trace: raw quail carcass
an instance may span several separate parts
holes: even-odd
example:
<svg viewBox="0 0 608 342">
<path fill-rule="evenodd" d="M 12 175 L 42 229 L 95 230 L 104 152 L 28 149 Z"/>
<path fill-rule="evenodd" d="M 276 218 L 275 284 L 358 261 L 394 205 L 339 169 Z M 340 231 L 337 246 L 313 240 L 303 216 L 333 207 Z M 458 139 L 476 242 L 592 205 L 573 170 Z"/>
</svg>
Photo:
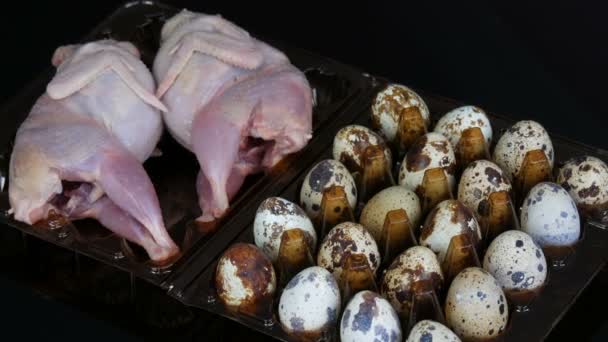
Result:
<svg viewBox="0 0 608 342">
<path fill-rule="evenodd" d="M 51 210 L 69 219 L 94 218 L 119 235 L 144 247 L 151 259 L 158 261 L 165 260 L 178 253 L 178 248 L 166 232 L 155 190 L 142 164 L 151 154 L 160 138 L 163 128 L 160 110 L 167 110 L 154 94 L 155 82 L 149 70 L 140 60 L 138 50 L 130 43 L 111 40 L 103 40 L 80 45 L 68 45 L 57 48 L 51 61 L 57 68 L 56 74 L 47 87 L 47 91 L 37 100 L 27 118 L 18 130 L 11 157 L 9 175 L 9 196 L 14 219 L 30 224 L 46 219 Z"/>
<path fill-rule="evenodd" d="M 303 148 L 311 138 L 312 126 L 312 91 L 304 74 L 290 63 L 283 53 L 264 43 L 251 37 L 247 32 L 218 15 L 210 15 L 183 10 L 164 24 L 161 34 L 161 47 L 155 59 L 153 71 L 158 83 L 157 95 L 169 109 L 163 116 L 168 129 L 178 142 L 195 153 L 201 167 L 196 185 L 203 214 L 199 221 L 211 221 L 224 215 L 231 199 L 238 191 L 247 175 L 269 169 L 285 156 Z"/>
</svg>

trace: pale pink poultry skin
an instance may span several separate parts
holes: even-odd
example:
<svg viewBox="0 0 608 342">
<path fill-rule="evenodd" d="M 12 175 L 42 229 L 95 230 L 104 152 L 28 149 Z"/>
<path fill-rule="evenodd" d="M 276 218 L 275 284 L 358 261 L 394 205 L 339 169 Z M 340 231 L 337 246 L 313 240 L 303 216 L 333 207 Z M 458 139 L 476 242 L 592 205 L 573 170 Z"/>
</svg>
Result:
<svg viewBox="0 0 608 342">
<path fill-rule="evenodd" d="M 229 202 L 238 191 L 247 175 L 269 169 L 286 156 L 303 148 L 311 138 L 312 126 L 312 91 L 304 74 L 291 64 L 283 53 L 264 43 L 251 37 L 247 32 L 218 15 L 210 15 L 183 10 L 165 23 L 161 33 L 161 47 L 154 61 L 153 71 L 158 83 L 157 95 L 169 109 L 164 118 L 168 130 L 183 146 L 195 153 L 201 167 L 196 186 L 203 215 L 197 220 L 206 222 L 222 217 L 229 207 Z"/>
<path fill-rule="evenodd" d="M 161 111 L 167 108 L 154 96 L 155 82 L 150 72 L 140 60 L 138 50 L 131 43 L 103 40 L 80 45 L 68 45 L 57 48 L 51 62 L 58 68 L 55 76 L 47 86 L 47 90 L 37 101 L 18 131 L 11 157 L 9 175 L 9 195 L 12 211 L 16 220 L 31 224 L 47 218 L 50 209 L 71 219 L 94 218 L 119 235 L 145 248 L 152 260 L 163 261 L 177 254 L 179 250 L 165 229 L 156 192 L 142 164 L 154 150 L 163 130 Z M 76 186 L 64 187 L 63 181 L 75 182 Z"/>
</svg>

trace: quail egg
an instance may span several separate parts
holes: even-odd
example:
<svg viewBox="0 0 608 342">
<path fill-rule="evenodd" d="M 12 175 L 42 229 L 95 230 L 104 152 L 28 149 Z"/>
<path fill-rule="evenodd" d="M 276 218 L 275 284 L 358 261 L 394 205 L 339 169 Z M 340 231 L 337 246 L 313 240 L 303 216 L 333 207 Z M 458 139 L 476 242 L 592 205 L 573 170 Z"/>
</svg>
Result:
<svg viewBox="0 0 608 342">
<path fill-rule="evenodd" d="M 487 160 L 478 160 L 471 163 L 463 172 L 461 176 L 458 188 L 458 200 L 474 212 L 477 219 L 489 214 L 489 195 L 494 192 L 505 191 L 510 192 L 512 187 L 509 179 L 497 165 Z"/>
<path fill-rule="evenodd" d="M 394 210 L 402 209 L 406 212 L 412 228 L 418 227 L 421 216 L 421 206 L 417 195 L 413 192 L 401 186 L 393 186 L 382 190 L 368 201 L 362 211 L 360 218 L 360 222 L 373 236 L 378 243 L 380 243 L 385 220 L 387 213 Z"/>
<path fill-rule="evenodd" d="M 559 171 L 557 181 L 563 188 L 567 190 L 573 199 L 581 209 L 586 211 L 596 209 L 601 209 L 608 206 L 608 167 L 605 162 L 598 158 L 591 156 L 582 156 L 582 157 L 570 159 L 565 164 Z"/>
<path fill-rule="evenodd" d="M 344 263 L 349 255 L 354 254 L 362 254 L 366 256 L 371 270 L 375 275 L 381 261 L 379 251 L 376 242 L 371 234 L 362 225 L 351 222 L 344 222 L 332 228 L 324 239 L 318 251 L 317 264 L 333 273 L 338 281 L 341 277 Z"/>
<path fill-rule="evenodd" d="M 419 138 L 409 149 L 402 163 L 399 173 L 399 184 L 404 186 L 410 190 L 419 192 L 424 178 L 425 171 L 432 168 L 443 168 L 447 178 L 450 189 L 453 190 L 455 185 L 455 178 L 456 164 L 455 155 L 451 143 L 441 133 L 430 132 Z"/>
<path fill-rule="evenodd" d="M 508 322 L 509 310 L 505 296 L 499 284 L 489 272 L 477 267 L 469 267 L 460 272 L 454 279 L 451 284 L 446 297 L 445 311 L 447 323 L 462 340 L 480 340 L 494 338 L 503 332 Z"/>
<path fill-rule="evenodd" d="M 354 209 L 357 199 L 357 189 L 353 177 L 344 165 L 338 161 L 330 159 L 326 159 L 316 164 L 307 174 L 302 185 L 300 196 L 300 202 L 301 206 L 311 218 L 319 214 L 321 204 L 324 191 L 332 186 L 343 186 L 346 194 L 350 207 Z"/>
<path fill-rule="evenodd" d="M 313 250 L 315 249 L 317 238 L 315 229 L 311 221 L 304 211 L 297 205 L 283 198 L 277 197 L 270 197 L 263 201 L 258 208 L 254 221 L 254 237 L 255 243 L 274 263 L 278 257 L 283 232 L 290 229 L 298 228 L 304 231 L 309 247 Z"/>
<path fill-rule="evenodd" d="M 382 91 L 377 94 L 372 106 L 372 120 L 373 126 L 379 129 L 388 141 L 392 141 L 396 138 L 399 126 L 400 115 L 404 109 L 413 107 L 417 108 L 427 127 L 430 122 L 430 116 L 428 107 L 422 98 L 410 88 L 399 84 L 390 84 Z"/>
<path fill-rule="evenodd" d="M 289 281 L 281 295 L 278 309 L 279 319 L 283 327 L 288 333 L 295 334 L 302 334 L 308 336 L 321 334 L 332 326 L 337 322 L 341 304 L 340 293 L 338 286 L 334 278 L 326 269 L 316 266 L 304 269 Z"/>
<path fill-rule="evenodd" d="M 547 132 L 543 126 L 537 122 L 529 120 L 524 120 L 516 123 L 507 130 L 499 139 L 494 149 L 493 158 L 497 165 L 501 167 L 505 172 L 508 177 L 512 180 L 517 176 L 521 168 L 527 152 L 534 150 L 543 150 L 552 169 L 554 162 L 554 152 L 552 142 Z"/>
<path fill-rule="evenodd" d="M 390 304 L 383 298 L 370 290 L 361 291 L 354 295 L 345 308 L 340 325 L 340 337 L 342 342 L 387 341 L 401 341 L 402 335 L 399 318 Z"/>
<path fill-rule="evenodd" d="M 251 244 L 243 243 L 236 243 L 228 248 L 221 257 L 216 268 L 215 281 L 217 292 L 220 299 L 223 303 L 230 307 L 249 308 L 253 309 L 256 305 L 273 296 L 276 288 L 276 276 L 271 262 L 257 247 Z"/>
<path fill-rule="evenodd" d="M 422 320 L 415 324 L 410 333 L 406 341 L 407 342 L 459 342 L 461 341 L 458 336 L 453 333 L 449 328 L 442 324 L 435 321 L 429 320 Z"/>
<path fill-rule="evenodd" d="M 390 150 L 385 143 L 382 137 L 365 126 L 357 125 L 349 125 L 339 130 L 334 139 L 333 146 L 333 159 L 337 160 L 344 164 L 351 172 L 362 171 L 364 166 L 365 151 L 368 146 L 380 146 L 383 150 L 389 165 L 392 165 L 392 158 Z"/>
<path fill-rule="evenodd" d="M 431 280 L 436 290 L 440 289 L 443 282 L 443 274 L 438 260 L 433 251 L 426 247 L 420 246 L 414 246 L 401 253 L 391 264 L 384 275 L 381 288 L 382 295 L 387 298 L 398 313 L 403 313 L 407 318 L 411 309 L 413 294 L 412 285 L 416 282 L 425 279 Z"/>
<path fill-rule="evenodd" d="M 542 250 L 529 235 L 521 231 L 515 230 L 510 230 L 504 232 L 494 239 L 488 248 L 483 261 L 483 265 L 484 269 L 491 273 L 505 291 L 531 291 L 543 286 L 547 275 L 547 266 L 544 254 Z"/>
<path fill-rule="evenodd" d="M 447 113 L 442 117 L 439 120 L 435 126 L 434 131 L 442 134 L 447 137 L 454 148 L 458 147 L 462 132 L 469 128 L 476 127 L 480 128 L 487 144 L 487 146 L 490 146 L 493 134 L 491 124 L 487 116 L 483 110 L 475 106 L 462 106 Z"/>
<path fill-rule="evenodd" d="M 472 211 L 457 200 L 444 200 L 437 205 L 429 214 L 422 228 L 420 238 L 420 245 L 428 247 L 437 254 L 439 262 L 443 263 L 447 253 L 451 239 L 455 236 L 466 233 L 473 233 L 480 241 L 482 237 L 479 225 Z"/>
<path fill-rule="evenodd" d="M 573 200 L 565 189 L 557 184 L 549 182 L 541 182 L 532 188 L 523 203 L 521 211 L 521 230 L 529 234 L 541 247 L 557 247 L 570 246 L 576 243 L 580 236 L 580 220 L 577 208 Z"/>
</svg>

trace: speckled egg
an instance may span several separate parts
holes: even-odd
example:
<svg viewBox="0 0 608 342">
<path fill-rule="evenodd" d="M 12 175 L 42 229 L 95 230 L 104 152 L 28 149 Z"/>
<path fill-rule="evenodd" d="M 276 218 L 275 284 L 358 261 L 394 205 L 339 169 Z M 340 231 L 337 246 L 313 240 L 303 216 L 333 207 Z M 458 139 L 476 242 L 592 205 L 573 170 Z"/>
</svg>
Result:
<svg viewBox="0 0 608 342">
<path fill-rule="evenodd" d="M 277 197 L 270 197 L 262 202 L 258 208 L 254 221 L 254 237 L 255 243 L 274 263 L 278 257 L 283 232 L 290 229 L 298 228 L 304 231 L 308 243 L 311 250 L 315 249 L 317 238 L 315 229 L 311 221 L 304 211 L 297 205 L 283 198 Z"/>
<path fill-rule="evenodd" d="M 349 255 L 354 254 L 364 254 L 367 258 L 371 269 L 374 275 L 377 270 L 381 260 L 378 248 L 376 242 L 371 234 L 362 225 L 351 222 L 344 222 L 331 229 L 323 241 L 318 251 L 317 264 L 333 273 L 336 279 L 339 280 L 342 273 L 344 263 Z"/>
<path fill-rule="evenodd" d="M 515 178 L 520 170 L 527 152 L 538 149 L 543 150 L 552 169 L 554 162 L 554 151 L 552 142 L 547 132 L 542 125 L 537 122 L 529 120 L 524 120 L 516 123 L 507 130 L 499 139 L 495 147 L 493 155 L 494 160 L 501 168 L 511 180 Z"/>
<path fill-rule="evenodd" d="M 413 191 L 420 191 L 419 187 L 422 185 L 425 171 L 434 168 L 444 168 L 450 189 L 454 190 L 455 182 L 456 162 L 453 147 L 446 137 L 439 133 L 431 132 L 419 138 L 409 149 L 402 163 L 399 173 L 399 184 Z"/>
<path fill-rule="evenodd" d="M 447 137 L 454 148 L 458 147 L 462 132 L 469 128 L 476 127 L 480 128 L 488 146 L 490 146 L 493 134 L 491 124 L 485 112 L 481 109 L 475 106 L 462 106 L 451 111 L 442 116 L 435 126 L 434 131 L 442 134 Z"/>
<path fill-rule="evenodd" d="M 605 162 L 598 158 L 591 156 L 581 156 L 581 157 L 570 159 L 565 164 L 559 171 L 557 179 L 557 183 L 567 190 L 576 203 L 583 209 L 591 209 L 595 207 L 605 207 L 608 203 L 608 167 Z"/>
<path fill-rule="evenodd" d="M 399 124 L 400 115 L 405 108 L 414 107 L 418 109 L 428 128 L 430 121 L 430 116 L 428 107 L 421 97 L 411 89 L 403 85 L 395 84 L 390 84 L 383 90 L 378 93 L 372 105 L 372 120 L 374 127 L 378 127 L 388 141 L 393 141 L 397 135 Z"/>
<path fill-rule="evenodd" d="M 373 236 L 379 244 L 382 237 L 382 231 L 387 213 L 391 211 L 400 209 L 404 209 L 413 228 L 418 227 L 421 216 L 421 205 L 418 197 L 413 191 L 409 190 L 402 186 L 393 186 L 382 190 L 368 201 L 362 211 L 360 218 L 360 222 Z"/>
<path fill-rule="evenodd" d="M 460 338 L 467 340 L 487 339 L 495 337 L 503 332 L 508 322 L 509 310 L 505 296 L 498 282 L 489 272 L 477 267 L 469 267 L 460 272 L 454 279 L 448 291 L 445 307 L 445 311 L 447 323 Z"/>
<path fill-rule="evenodd" d="M 461 342 L 460 338 L 446 326 L 438 322 L 430 320 L 422 320 L 415 324 L 410 333 L 406 341 L 407 342 Z"/>
<path fill-rule="evenodd" d="M 391 152 L 385 143 L 383 138 L 365 126 L 357 125 L 349 125 L 339 130 L 334 139 L 333 146 L 333 158 L 341 162 L 352 172 L 362 172 L 364 165 L 365 151 L 368 146 L 378 146 L 382 148 L 389 165 L 392 165 L 392 157 Z"/>
<path fill-rule="evenodd" d="M 537 289 L 544 284 L 547 274 L 547 266 L 544 254 L 542 250 L 529 235 L 521 231 L 515 230 L 510 230 L 504 232 L 494 239 L 488 248 L 483 261 L 483 265 L 484 269 L 491 273 L 505 291 L 510 290 L 524 291 Z"/>
<path fill-rule="evenodd" d="M 300 195 L 300 204 L 310 217 L 314 217 L 319 214 L 324 191 L 332 186 L 343 186 L 350 206 L 354 209 L 357 199 L 357 190 L 355 182 L 352 176 L 346 167 L 341 162 L 330 159 L 326 159 L 316 164 L 307 174 L 302 185 Z"/>
<path fill-rule="evenodd" d="M 236 243 L 228 248 L 224 253 L 218 262 L 215 277 L 215 282 L 218 295 L 221 301 L 228 306 L 246 308 L 255 306 L 264 299 L 271 297 L 274 293 L 276 288 L 276 276 L 271 262 L 257 247 L 251 244 L 243 243 Z"/>
<path fill-rule="evenodd" d="M 408 317 L 411 308 L 413 293 L 412 285 L 419 280 L 430 279 L 433 283 L 435 288 L 439 291 L 443 282 L 443 274 L 438 260 L 433 251 L 426 247 L 420 246 L 415 246 L 408 249 L 402 253 L 394 260 L 385 273 L 382 281 L 381 290 L 382 295 L 387 298 L 398 313 L 403 313 Z"/>
<path fill-rule="evenodd" d="M 342 342 L 389 341 L 401 341 L 402 337 L 400 322 L 399 318 L 390 304 L 383 298 L 371 291 L 366 290 L 356 293 L 345 308 L 340 325 L 340 337 Z"/>
<path fill-rule="evenodd" d="M 321 333 L 337 322 L 339 312 L 341 305 L 340 292 L 337 284 L 334 278 L 326 269 L 316 266 L 304 269 L 289 281 L 281 295 L 278 309 L 279 319 L 283 327 L 288 333 L 297 334 L 313 335 Z"/>
<path fill-rule="evenodd" d="M 477 219 L 489 214 L 489 197 L 492 192 L 505 191 L 510 192 L 512 187 L 509 179 L 499 167 L 492 162 L 485 160 L 478 160 L 471 163 L 463 172 L 461 176 L 458 188 L 458 200 L 474 212 Z"/>
<path fill-rule="evenodd" d="M 452 237 L 465 233 L 471 232 L 476 235 L 478 239 L 482 238 L 479 225 L 472 211 L 458 200 L 444 200 L 437 205 L 429 214 L 422 228 L 420 238 L 420 245 L 428 247 L 437 254 L 439 262 L 443 263 Z"/>
<path fill-rule="evenodd" d="M 521 213 L 521 230 L 528 234 L 542 247 L 550 247 L 569 246 L 575 244 L 578 240 L 580 236 L 580 220 L 576 204 L 565 189 L 557 184 L 549 182 L 541 182 L 532 188 L 523 203 Z"/>
</svg>

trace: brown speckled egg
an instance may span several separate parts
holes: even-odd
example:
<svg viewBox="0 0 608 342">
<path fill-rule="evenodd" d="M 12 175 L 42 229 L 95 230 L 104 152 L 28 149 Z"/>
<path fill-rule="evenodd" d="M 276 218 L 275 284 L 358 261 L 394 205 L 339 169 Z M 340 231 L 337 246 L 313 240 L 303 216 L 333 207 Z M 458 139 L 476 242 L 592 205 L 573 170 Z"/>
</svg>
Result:
<svg viewBox="0 0 608 342">
<path fill-rule="evenodd" d="M 215 281 L 217 292 L 220 299 L 223 303 L 230 307 L 251 308 L 266 299 L 273 296 L 276 288 L 276 279 L 274 270 L 271 262 L 257 247 L 251 244 L 241 243 L 236 243 L 228 248 L 221 257 L 216 268 Z"/>
<path fill-rule="evenodd" d="M 454 148 L 458 147 L 462 132 L 469 128 L 476 127 L 480 128 L 488 147 L 490 144 L 492 139 L 493 133 L 490 121 L 483 110 L 475 106 L 462 106 L 451 111 L 442 116 L 435 126 L 434 131 L 442 134 L 447 137 Z"/>
<path fill-rule="evenodd" d="M 333 159 L 338 160 L 342 163 L 352 172 L 362 172 L 364 165 L 365 151 L 368 146 L 379 146 L 383 148 L 386 159 L 391 166 L 392 164 L 392 157 L 391 152 L 385 143 L 382 137 L 365 126 L 357 125 L 349 125 L 339 130 L 334 139 L 333 146 Z"/>
<path fill-rule="evenodd" d="M 399 184 L 413 191 L 421 191 L 419 188 L 422 184 L 424 176 L 426 170 L 434 168 L 442 168 L 445 172 L 451 190 L 454 190 L 455 182 L 456 162 L 453 147 L 446 137 L 439 133 L 431 132 L 419 138 L 409 149 L 402 163 L 399 173 Z"/>
<path fill-rule="evenodd" d="M 448 291 L 445 306 L 445 311 L 447 323 L 458 336 L 464 340 L 480 340 L 493 338 L 502 333 L 507 325 L 509 316 L 508 305 L 504 294 L 499 284 L 489 272 L 477 267 L 469 267 L 460 272 L 454 279 Z"/>
<path fill-rule="evenodd" d="M 320 211 L 323 194 L 324 191 L 334 185 L 343 187 L 347 197 L 350 206 L 354 209 L 357 201 L 357 190 L 355 182 L 352 176 L 346 167 L 341 162 L 331 159 L 325 159 L 313 166 L 306 176 L 302 185 L 300 195 L 300 204 L 310 217 L 315 217 Z"/>
<path fill-rule="evenodd" d="M 420 240 L 420 245 L 428 247 L 438 255 L 438 259 L 441 264 L 444 260 L 452 237 L 465 233 L 471 232 L 476 235 L 478 239 L 482 238 L 479 225 L 472 211 L 457 200 L 444 200 L 437 205 L 429 214 L 421 231 Z"/>
<path fill-rule="evenodd" d="M 406 341 L 407 342 L 461 342 L 460 338 L 452 332 L 449 328 L 442 324 L 435 321 L 429 320 L 422 320 L 415 324 L 410 333 Z"/>
<path fill-rule="evenodd" d="M 581 157 L 570 159 L 565 164 L 559 171 L 557 181 L 562 187 L 568 191 L 573 199 L 582 210 L 591 210 L 598 207 L 606 207 L 608 204 L 608 167 L 605 162 L 598 158 L 591 156 L 581 156 Z"/>
<path fill-rule="evenodd" d="M 343 270 L 344 263 L 349 255 L 354 254 L 364 254 L 367 258 L 371 269 L 374 275 L 380 264 L 380 254 L 376 242 L 373 237 L 362 225 L 351 222 L 344 222 L 331 229 L 323 241 L 318 251 L 317 264 L 333 273 L 338 282 Z"/>
<path fill-rule="evenodd" d="M 497 165 L 487 160 L 478 160 L 471 163 L 463 172 L 461 176 L 458 188 L 458 200 L 474 212 L 478 219 L 489 214 L 489 197 L 492 192 L 505 191 L 510 192 L 512 187 L 509 179 Z"/>
<path fill-rule="evenodd" d="M 509 230 L 501 234 L 492 241 L 486 252 L 483 262 L 484 269 L 491 273 L 504 290 L 516 290 L 520 291 L 537 289 L 544 284 L 547 274 L 547 264 L 542 250 L 529 235 L 521 231 L 515 230 Z"/>
<path fill-rule="evenodd" d="M 552 169 L 554 162 L 554 151 L 552 142 L 547 132 L 542 125 L 537 122 L 529 120 L 524 120 L 516 123 L 507 130 L 499 139 L 495 147 L 493 155 L 493 159 L 500 168 L 505 171 L 506 175 L 512 180 L 516 177 L 520 170 L 527 152 L 538 149 L 543 150 L 547 158 Z"/>
<path fill-rule="evenodd" d="M 393 210 L 404 209 L 413 228 L 418 227 L 421 216 L 421 206 L 418 196 L 412 191 L 400 186 L 393 186 L 382 190 L 378 193 L 367 202 L 361 213 L 360 222 L 374 237 L 379 244 L 382 237 L 382 231 L 387 213 Z"/>
<path fill-rule="evenodd" d="M 395 84 L 390 84 L 385 89 L 378 93 L 372 105 L 372 119 L 373 125 L 379 129 L 388 141 L 393 141 L 397 135 L 399 124 L 400 114 L 406 108 L 417 107 L 428 128 L 430 121 L 430 116 L 428 108 L 426 104 L 420 96 L 411 89 L 403 85 Z"/>
<path fill-rule="evenodd" d="M 426 247 L 420 246 L 414 246 L 401 253 L 391 264 L 384 275 L 381 288 L 382 295 L 388 299 L 398 313 L 403 313 L 408 316 L 411 309 L 413 293 L 412 286 L 415 282 L 424 279 L 430 279 L 433 283 L 436 289 L 439 290 L 443 282 L 443 274 L 438 260 L 433 251 Z"/>
<path fill-rule="evenodd" d="M 401 341 L 402 335 L 400 320 L 394 310 L 388 302 L 377 294 L 368 290 L 357 292 L 346 306 L 341 320 L 340 329 L 340 342 L 356 342 L 397 341 Z"/>
</svg>

